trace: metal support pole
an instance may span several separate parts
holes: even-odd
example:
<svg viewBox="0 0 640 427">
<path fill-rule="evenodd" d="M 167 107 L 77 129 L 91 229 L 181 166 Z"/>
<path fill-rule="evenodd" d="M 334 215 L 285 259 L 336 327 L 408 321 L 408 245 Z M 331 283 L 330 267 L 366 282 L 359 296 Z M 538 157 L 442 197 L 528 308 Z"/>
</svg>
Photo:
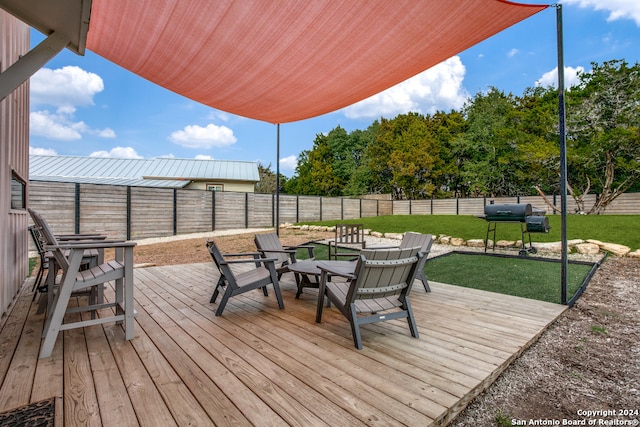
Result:
<svg viewBox="0 0 640 427">
<path fill-rule="evenodd" d="M 567 274 L 568 264 L 567 221 L 567 169 L 566 146 L 566 124 L 565 120 L 564 73 L 562 11 L 562 4 L 556 4 L 557 31 L 558 71 L 558 101 L 560 160 L 560 174 L 561 180 L 560 184 L 561 206 L 561 304 L 567 304 Z"/>
<path fill-rule="evenodd" d="M 280 124 L 277 124 L 277 140 L 276 171 L 276 213 L 275 217 L 276 221 L 276 233 L 279 237 L 280 212 L 280 202 L 279 198 L 280 192 L 280 168 L 279 164 L 280 152 Z"/>
</svg>

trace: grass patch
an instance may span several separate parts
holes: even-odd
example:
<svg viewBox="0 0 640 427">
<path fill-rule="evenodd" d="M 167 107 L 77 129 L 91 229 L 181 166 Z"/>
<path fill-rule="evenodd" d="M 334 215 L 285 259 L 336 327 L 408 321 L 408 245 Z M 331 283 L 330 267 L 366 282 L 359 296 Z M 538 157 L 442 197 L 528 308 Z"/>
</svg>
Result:
<svg viewBox="0 0 640 427">
<path fill-rule="evenodd" d="M 328 260 L 328 245 L 316 243 L 307 243 L 314 246 L 314 255 L 316 260 Z M 308 249 L 298 249 L 296 252 L 296 259 L 300 260 L 309 259 Z M 341 248 L 340 252 L 346 253 L 349 252 L 353 252 L 355 258 L 358 254 L 360 250 L 354 250 L 347 248 Z M 348 260 L 350 258 L 344 257 L 340 257 L 344 260 Z"/>
<path fill-rule="evenodd" d="M 39 258 L 34 257 L 30 257 L 28 261 L 28 272 L 29 270 L 28 276 L 29 278 L 33 274 L 33 270 L 34 270 L 39 261 Z"/>
<path fill-rule="evenodd" d="M 455 252 L 450 254 L 430 259 L 425 266 L 425 272 L 428 279 L 438 282 L 527 298 L 555 303 L 561 303 L 560 279 L 561 275 L 561 263 L 538 258 L 507 256 L 497 256 Z M 593 265 L 589 263 L 570 262 L 567 271 L 567 293 L 569 297 L 575 294 L 578 289 L 588 277 Z"/>
<path fill-rule="evenodd" d="M 338 223 L 362 223 L 366 228 L 383 233 L 389 232 L 402 233 L 408 231 L 437 235 L 442 234 L 465 239 L 485 239 L 487 230 L 487 222 L 483 219 L 469 215 L 391 215 L 387 216 L 372 217 L 341 221 L 336 220 L 308 223 L 308 224 L 332 226 Z M 568 240 L 577 239 L 592 239 L 621 244 L 629 247 L 633 250 L 640 249 L 640 215 L 567 215 L 567 236 Z M 561 240 L 561 215 L 547 215 L 552 230 L 548 233 L 532 233 L 532 242 L 555 242 Z M 521 236 L 520 225 L 511 223 L 498 224 L 496 235 L 496 239 L 503 240 L 519 240 Z"/>
</svg>

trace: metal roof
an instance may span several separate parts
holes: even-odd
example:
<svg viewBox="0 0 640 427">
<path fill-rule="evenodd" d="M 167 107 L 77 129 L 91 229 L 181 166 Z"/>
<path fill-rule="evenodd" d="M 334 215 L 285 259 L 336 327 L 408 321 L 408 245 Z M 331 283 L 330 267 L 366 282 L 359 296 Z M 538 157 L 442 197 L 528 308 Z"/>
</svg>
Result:
<svg viewBox="0 0 640 427">
<path fill-rule="evenodd" d="M 101 178 L 77 177 L 43 176 L 38 175 L 30 175 L 29 181 L 56 182 L 90 184 L 113 185 L 121 186 L 142 187 L 171 188 L 182 188 L 188 185 L 191 181 L 161 180 L 133 179 Z"/>
<path fill-rule="evenodd" d="M 212 160 L 159 158 L 155 159 L 132 159 L 68 156 L 54 156 L 30 155 L 30 179 L 42 181 L 78 182 L 87 183 L 97 183 L 117 185 L 123 185 L 165 187 L 183 187 L 191 181 L 235 181 L 258 182 L 259 177 L 257 162 Z"/>
</svg>

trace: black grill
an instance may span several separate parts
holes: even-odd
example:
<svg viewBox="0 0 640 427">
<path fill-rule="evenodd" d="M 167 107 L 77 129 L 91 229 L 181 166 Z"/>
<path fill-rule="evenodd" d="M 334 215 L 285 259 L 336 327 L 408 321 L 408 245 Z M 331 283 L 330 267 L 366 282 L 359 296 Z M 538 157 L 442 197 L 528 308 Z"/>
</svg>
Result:
<svg viewBox="0 0 640 427">
<path fill-rule="evenodd" d="M 485 243 L 485 253 L 487 249 L 489 233 L 493 231 L 493 249 L 495 249 L 495 241 L 497 223 L 519 223 L 521 228 L 522 242 L 522 247 L 520 250 L 520 255 L 524 255 L 537 252 L 531 243 L 531 233 L 548 233 L 550 229 L 549 223 L 544 210 L 534 208 L 529 204 L 494 204 L 492 203 L 484 207 L 484 219 L 488 221 L 488 225 Z M 529 234 L 529 247 L 525 247 L 525 233 Z"/>
<path fill-rule="evenodd" d="M 485 219 L 488 221 L 512 221 L 525 222 L 527 216 L 531 216 L 533 212 L 531 204 L 504 204 L 500 205 L 494 204 L 490 204 L 485 206 L 484 210 L 485 214 Z"/>
</svg>

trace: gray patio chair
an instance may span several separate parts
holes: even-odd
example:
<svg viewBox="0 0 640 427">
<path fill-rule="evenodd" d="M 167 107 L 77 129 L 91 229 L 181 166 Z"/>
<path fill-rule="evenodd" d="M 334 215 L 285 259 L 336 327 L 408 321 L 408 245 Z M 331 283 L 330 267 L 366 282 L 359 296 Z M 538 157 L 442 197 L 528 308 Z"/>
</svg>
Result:
<svg viewBox="0 0 640 427">
<path fill-rule="evenodd" d="M 421 261 L 421 265 L 418 266 L 418 271 L 415 277 L 421 281 L 426 292 L 431 292 L 430 287 L 426 276 L 424 272 L 424 267 L 431 249 L 433 242 L 433 236 L 430 234 L 425 234 L 413 232 L 406 232 L 403 237 L 403 238 L 398 246 L 376 246 L 371 249 L 385 249 L 394 247 L 401 248 L 407 248 L 419 246 L 421 247 L 421 251 L 424 256 Z"/>
<path fill-rule="evenodd" d="M 363 249 L 360 253 L 354 272 L 349 274 L 331 268 L 330 262 L 317 264 L 322 272 L 320 284 L 316 318 L 316 323 L 321 321 L 325 295 L 350 322 L 354 342 L 356 349 L 363 349 L 359 325 L 402 318 L 407 319 L 412 337 L 419 338 L 417 326 L 412 312 L 409 295 L 420 264 L 424 257 L 419 246 L 411 248 L 379 249 Z M 348 280 L 345 282 L 327 281 L 330 274 L 333 278 L 341 276 Z"/>
<path fill-rule="evenodd" d="M 40 352 L 40 358 L 50 357 L 59 331 L 111 322 L 124 323 L 125 339 L 129 340 L 134 337 L 133 260 L 133 250 L 136 242 L 115 241 L 67 242 L 59 243 L 46 221 L 38 212 L 28 210 L 34 221 L 41 229 L 43 238 L 46 242 L 45 250 L 51 251 L 50 264 L 50 270 L 61 269 L 63 274 L 57 291 L 53 296 L 53 289 L 48 289 L 49 301 L 43 336 L 44 340 Z M 115 281 L 115 297 L 113 302 L 105 303 L 99 298 L 90 301 L 89 305 L 68 308 L 70 298 L 74 291 L 96 289 L 100 292 L 106 282 Z M 81 271 L 81 266 L 85 258 L 85 251 L 102 250 L 106 248 L 116 249 L 114 259 Z M 65 314 L 91 312 L 92 319 L 64 323 Z M 102 310 L 103 315 L 98 319 L 94 314 L 100 309 L 115 309 L 113 310 Z"/>
<path fill-rule="evenodd" d="M 284 247 L 276 233 L 267 233 L 263 234 L 256 234 L 254 240 L 257 250 L 263 258 L 275 258 L 276 270 L 279 280 L 283 274 L 289 272 L 289 265 L 297 262 L 296 253 L 298 249 L 306 249 L 308 252 L 308 259 L 313 260 L 315 257 L 313 245 L 306 245 L 290 246 Z M 296 272 L 295 277 L 299 290 L 296 299 L 303 290 L 300 286 L 300 276 Z"/>
<path fill-rule="evenodd" d="M 223 295 L 215 314 L 217 316 L 221 315 L 229 299 L 234 296 L 256 289 L 262 289 L 265 296 L 268 296 L 266 286 L 272 284 L 274 288 L 279 308 L 283 310 L 284 306 L 279 285 L 278 276 L 275 267 L 275 258 L 261 258 L 258 252 L 252 253 L 222 254 L 213 240 L 207 240 L 206 245 L 214 262 L 220 273 L 220 277 L 217 283 L 213 294 L 209 302 L 214 303 L 220 293 Z M 231 266 L 235 264 L 241 264 L 246 263 L 253 264 L 253 268 L 247 271 L 237 273 L 232 270 Z M 252 258 L 246 258 L 229 260 L 225 257 L 244 257 L 252 256 Z"/>
<path fill-rule="evenodd" d="M 42 286 L 42 281 L 45 277 L 45 272 L 48 271 L 49 265 L 49 260 L 46 252 L 44 248 L 44 244 L 39 227 L 33 225 L 28 227 L 31 236 L 39 256 L 39 267 L 33 284 L 32 291 L 34 293 L 32 301 L 36 299 L 37 293 L 46 292 L 46 284 Z"/>
<path fill-rule="evenodd" d="M 345 257 L 356 258 L 358 254 L 353 251 L 346 251 L 343 249 L 348 248 L 357 250 L 364 249 L 366 246 L 364 235 L 364 224 L 336 224 L 335 229 L 335 235 L 334 239 L 329 241 L 328 252 L 328 258 L 336 260 L 340 257 Z"/>
</svg>

